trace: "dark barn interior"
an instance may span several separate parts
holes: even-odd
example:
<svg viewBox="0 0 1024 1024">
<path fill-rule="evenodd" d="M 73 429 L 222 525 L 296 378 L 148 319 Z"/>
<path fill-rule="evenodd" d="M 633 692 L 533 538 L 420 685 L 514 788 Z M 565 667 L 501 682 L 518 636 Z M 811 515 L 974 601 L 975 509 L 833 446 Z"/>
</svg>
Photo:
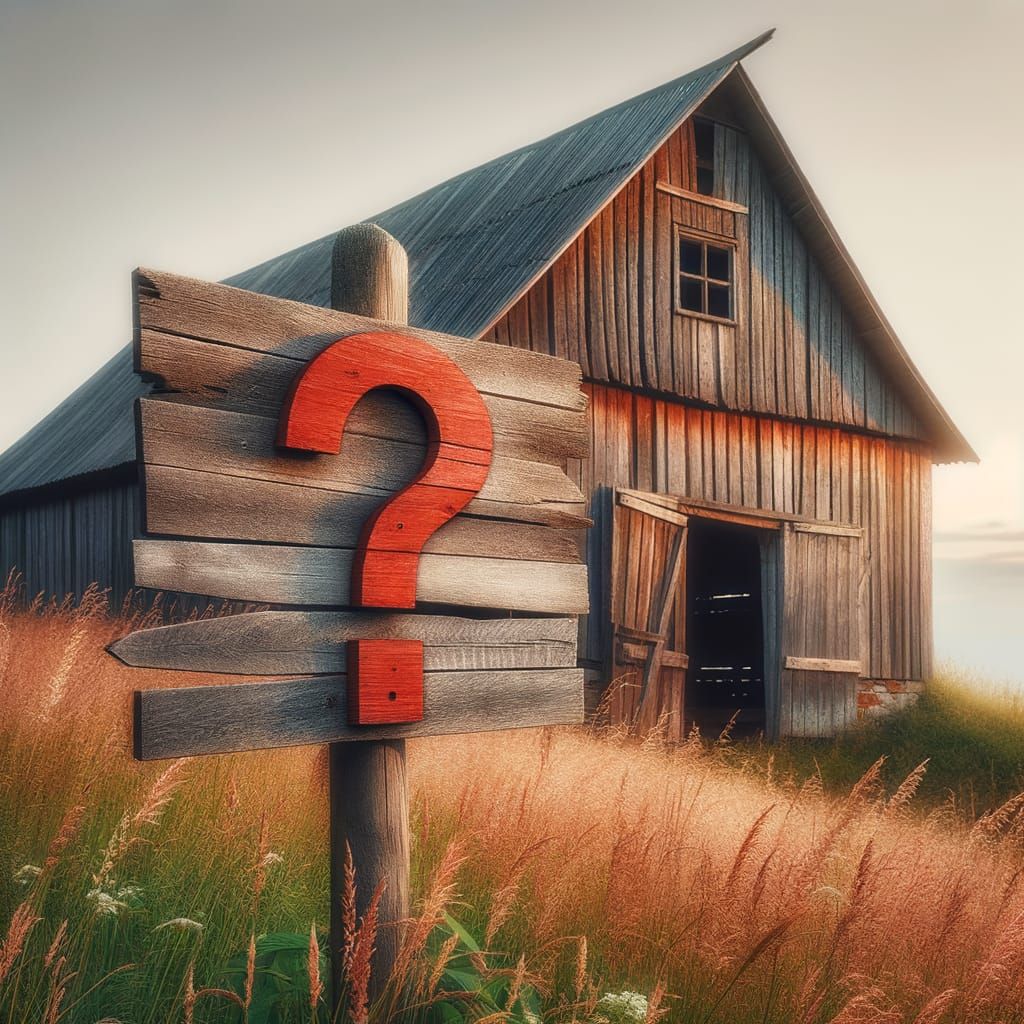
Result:
<svg viewBox="0 0 1024 1024">
<path fill-rule="evenodd" d="M 752 734 L 765 729 L 764 657 L 761 570 L 761 546 L 757 529 L 698 518 L 690 519 L 687 574 L 687 631 L 690 658 L 686 684 L 686 709 L 687 727 L 695 723 L 704 736 L 718 736 L 736 714 L 732 735 Z"/>
</svg>

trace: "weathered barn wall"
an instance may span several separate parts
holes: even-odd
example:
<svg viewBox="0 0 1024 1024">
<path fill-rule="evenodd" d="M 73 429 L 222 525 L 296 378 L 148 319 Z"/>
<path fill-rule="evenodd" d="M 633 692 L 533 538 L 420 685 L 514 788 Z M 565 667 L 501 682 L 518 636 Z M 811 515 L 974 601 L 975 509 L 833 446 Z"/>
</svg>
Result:
<svg viewBox="0 0 1024 1024">
<path fill-rule="evenodd" d="M 485 334 L 485 339 L 576 359 L 589 379 L 673 394 L 722 408 L 809 419 L 904 437 L 924 437 L 922 425 L 885 379 L 876 360 L 856 336 L 853 324 L 770 184 L 742 131 L 716 125 L 716 196 L 724 205 L 672 193 L 694 189 L 690 121 L 666 142 L 533 287 Z M 689 227 L 735 243 L 737 268 L 735 324 L 673 311 L 675 226 Z"/>
<path fill-rule="evenodd" d="M 40 594 L 45 598 L 80 597 L 93 583 L 106 591 L 111 612 L 120 610 L 129 594 L 138 595 L 138 602 L 145 605 L 156 596 L 154 592 L 136 590 L 133 585 L 132 540 L 141 533 L 141 499 L 133 465 L 108 473 L 98 475 L 85 486 L 77 481 L 34 494 L 32 502 L 13 502 L 0 507 L 0 565 L 6 571 L 15 570 L 21 575 L 25 598 L 30 601 Z M 177 616 L 211 608 L 243 610 L 247 605 L 170 592 L 161 594 L 162 607 Z"/>
<path fill-rule="evenodd" d="M 571 466 L 584 493 L 592 496 L 594 527 L 587 538 L 592 609 L 605 608 L 607 555 L 611 541 L 609 487 L 626 487 L 863 527 L 866 577 L 863 589 L 866 676 L 884 680 L 922 680 L 931 674 L 931 462 L 929 449 L 917 442 L 882 439 L 838 429 L 696 408 L 623 389 L 594 384 L 587 387 L 591 399 L 592 457 Z M 592 613 L 584 632 L 580 655 L 598 667 L 604 656 L 603 615 Z"/>
<path fill-rule="evenodd" d="M 9 504 L 0 509 L 0 565 L 15 568 L 23 574 L 26 593 L 30 598 L 40 593 L 60 598 L 70 593 L 79 597 L 92 582 L 110 590 L 110 607 L 118 608 L 132 586 L 131 539 L 135 534 L 138 516 L 138 489 L 135 481 L 120 476 L 101 475 L 89 489 L 81 489 L 69 484 L 63 494 L 54 489 L 27 503 Z"/>
</svg>

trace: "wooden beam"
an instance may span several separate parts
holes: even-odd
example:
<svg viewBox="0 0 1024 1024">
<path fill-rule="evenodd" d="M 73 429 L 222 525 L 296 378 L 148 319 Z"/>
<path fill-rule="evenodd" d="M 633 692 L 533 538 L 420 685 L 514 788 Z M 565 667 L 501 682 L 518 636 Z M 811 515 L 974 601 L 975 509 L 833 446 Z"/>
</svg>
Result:
<svg viewBox="0 0 1024 1024">
<path fill-rule="evenodd" d="M 353 559 L 352 549 L 254 544 L 142 539 L 134 541 L 135 579 L 139 587 L 199 594 L 233 600 L 290 605 L 347 606 L 350 602 L 350 582 Z M 419 564 L 418 600 L 425 602 L 554 614 L 584 614 L 588 609 L 586 565 L 444 554 L 423 554 Z"/>
<path fill-rule="evenodd" d="M 858 660 L 851 660 L 786 656 L 784 666 L 787 670 L 803 671 L 861 674 L 862 663 Z"/>
<path fill-rule="evenodd" d="M 863 528 L 829 523 L 794 522 L 791 527 L 795 532 L 802 533 L 861 538 L 864 532 Z"/>
<path fill-rule="evenodd" d="M 657 494 L 622 488 L 616 492 L 686 515 L 715 519 L 721 521 L 731 521 L 764 529 L 777 529 L 786 524 L 799 524 L 844 536 L 861 536 L 862 528 L 850 523 L 834 523 L 795 514 L 688 497 L 680 497 L 668 494 Z"/>
<path fill-rule="evenodd" d="M 108 649 L 125 664 L 144 668 L 244 675 L 297 675 L 336 674 L 345 667 L 347 641 L 363 638 L 423 640 L 425 669 L 433 671 L 575 667 L 577 624 L 575 618 L 516 618 L 478 619 L 359 610 L 354 612 L 262 611 L 174 624 L 136 631 L 113 643 Z"/>
<path fill-rule="evenodd" d="M 660 504 L 651 502 L 631 492 L 619 490 L 617 494 L 617 503 L 623 506 L 676 525 L 684 526 L 687 521 L 686 516 L 667 508 Z"/>
<path fill-rule="evenodd" d="M 655 183 L 656 189 L 674 197 L 690 201 L 744 215 L 750 213 L 747 206 L 713 196 L 707 195 L 682 188 L 665 181 L 659 180 Z"/>
<path fill-rule="evenodd" d="M 582 721 L 583 671 L 567 669 L 467 672 L 426 672 L 424 690 L 424 716 L 423 721 L 381 726 L 355 726 L 348 724 L 346 678 L 343 674 L 279 681 L 139 691 L 135 697 L 135 756 L 145 760 L 309 744 L 392 739 L 575 723 Z"/>
</svg>

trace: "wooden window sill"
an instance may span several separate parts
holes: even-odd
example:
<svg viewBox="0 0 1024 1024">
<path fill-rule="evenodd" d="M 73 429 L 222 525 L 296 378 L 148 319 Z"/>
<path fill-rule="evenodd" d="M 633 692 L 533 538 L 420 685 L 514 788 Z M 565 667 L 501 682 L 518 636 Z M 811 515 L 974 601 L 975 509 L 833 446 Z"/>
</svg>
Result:
<svg viewBox="0 0 1024 1024">
<path fill-rule="evenodd" d="M 735 318 L 724 318 L 701 312 L 692 310 L 677 306 L 674 311 L 676 316 L 684 316 L 732 327 L 736 327 L 736 322 Z"/>
</svg>

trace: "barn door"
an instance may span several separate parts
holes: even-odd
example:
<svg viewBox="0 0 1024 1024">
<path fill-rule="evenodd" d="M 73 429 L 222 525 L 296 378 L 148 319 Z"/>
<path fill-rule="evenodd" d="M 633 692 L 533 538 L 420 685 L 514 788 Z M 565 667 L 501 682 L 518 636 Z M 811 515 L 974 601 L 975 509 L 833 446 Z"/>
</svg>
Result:
<svg viewBox="0 0 1024 1024">
<path fill-rule="evenodd" d="M 611 562 L 611 640 L 608 706 L 610 720 L 645 732 L 662 722 L 669 739 L 682 739 L 682 715 L 687 657 L 685 651 L 687 517 L 676 510 L 676 501 L 667 496 L 618 489 L 614 496 Z"/>
<path fill-rule="evenodd" d="M 784 736 L 831 737 L 855 722 L 857 680 L 862 671 L 860 631 L 861 529 L 823 524 L 789 523 L 784 527 L 782 561 L 781 665 L 778 710 L 778 733 Z"/>
</svg>

